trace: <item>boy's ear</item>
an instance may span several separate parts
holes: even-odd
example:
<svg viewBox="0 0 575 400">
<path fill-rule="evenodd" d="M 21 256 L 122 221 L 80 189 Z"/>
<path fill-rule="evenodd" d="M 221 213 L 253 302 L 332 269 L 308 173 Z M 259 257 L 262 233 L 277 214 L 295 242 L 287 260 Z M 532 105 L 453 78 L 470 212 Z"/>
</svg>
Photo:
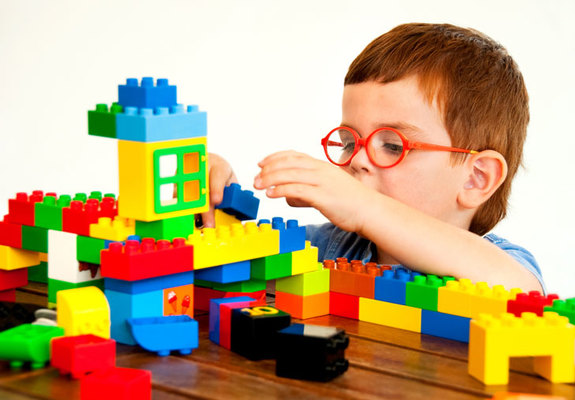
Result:
<svg viewBox="0 0 575 400">
<path fill-rule="evenodd" d="M 486 150 L 475 154 L 470 154 L 465 163 L 467 165 L 466 172 L 467 176 L 459 193 L 458 198 L 458 202 L 462 207 L 470 209 L 476 208 L 488 200 L 504 181 L 507 175 L 507 164 L 503 156 L 498 152 L 491 150 Z"/>
</svg>

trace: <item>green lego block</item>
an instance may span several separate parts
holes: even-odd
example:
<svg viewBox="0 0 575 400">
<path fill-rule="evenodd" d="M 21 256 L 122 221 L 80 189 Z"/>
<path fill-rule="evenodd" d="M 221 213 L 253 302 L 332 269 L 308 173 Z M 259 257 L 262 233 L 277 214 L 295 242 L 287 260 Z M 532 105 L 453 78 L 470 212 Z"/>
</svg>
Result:
<svg viewBox="0 0 575 400">
<path fill-rule="evenodd" d="M 175 238 L 186 238 L 194 232 L 195 219 L 195 215 L 180 216 L 182 217 L 169 218 L 152 222 L 136 221 L 135 234 L 143 238 L 153 238 L 157 240 L 164 239 L 172 241 Z"/>
<path fill-rule="evenodd" d="M 105 240 L 101 239 L 78 235 L 77 238 L 77 260 L 80 261 L 95 264 L 100 264 L 100 253 L 105 247 Z"/>
<path fill-rule="evenodd" d="M 44 283 L 48 283 L 48 263 L 42 261 L 39 265 L 28 268 L 28 280 L 30 281 Z"/>
<path fill-rule="evenodd" d="M 406 300 L 405 305 L 417 308 L 434 311 L 438 311 L 438 289 L 446 284 L 447 280 L 454 280 L 454 277 L 446 277 L 442 278 L 435 275 L 419 275 L 414 277 L 414 280 L 406 283 Z"/>
<path fill-rule="evenodd" d="M 62 231 L 63 218 L 62 208 L 70 206 L 71 200 L 71 196 L 67 195 L 62 195 L 57 199 L 53 196 L 45 196 L 42 202 L 35 203 L 35 226 L 55 230 Z"/>
<path fill-rule="evenodd" d="M 214 282 L 201 280 L 197 279 L 194 278 L 194 285 L 201 287 L 209 288 L 213 288 Z"/>
<path fill-rule="evenodd" d="M 22 228 L 22 248 L 28 250 L 36 251 L 44 253 L 48 253 L 48 229 L 40 227 L 23 225 Z"/>
<path fill-rule="evenodd" d="M 240 292 L 242 293 L 260 291 L 266 289 L 266 280 L 261 280 L 252 279 L 248 281 L 236 282 L 227 284 L 223 284 L 213 283 L 212 288 L 216 290 L 228 292 Z"/>
<path fill-rule="evenodd" d="M 93 286 L 97 287 L 103 291 L 104 291 L 104 279 L 99 279 L 85 282 L 77 283 L 72 283 L 58 280 L 54 279 L 48 279 L 48 303 L 56 303 L 57 299 L 57 291 L 78 288 Z"/>
<path fill-rule="evenodd" d="M 284 253 L 255 259 L 251 260 L 251 277 L 257 279 L 264 280 L 268 280 L 287 277 L 292 275 L 291 269 L 292 263 L 292 253 Z"/>
<path fill-rule="evenodd" d="M 565 300 L 561 300 L 557 299 L 553 301 L 553 306 L 544 306 L 544 311 L 550 311 L 558 313 L 559 315 L 567 317 L 569 319 L 570 323 L 575 325 L 575 298 L 570 298 Z"/>
<path fill-rule="evenodd" d="M 116 114 L 124 112 L 122 106 L 116 103 L 113 103 L 109 110 L 107 104 L 97 104 L 95 110 L 88 110 L 88 134 L 91 135 L 112 138 L 117 138 L 116 127 Z"/>
<path fill-rule="evenodd" d="M 305 296 L 328 292 L 329 292 L 330 274 L 330 269 L 323 269 L 289 277 L 276 280 L 276 291 L 284 292 L 300 296 Z"/>
<path fill-rule="evenodd" d="M 30 362 L 32 369 L 43 368 L 50 358 L 50 344 L 52 338 L 57 337 L 64 336 L 64 329 L 60 327 L 28 324 L 23 324 L 0 333 L 0 359 L 9 360 L 11 368 L 21 368 L 25 362 Z"/>
</svg>

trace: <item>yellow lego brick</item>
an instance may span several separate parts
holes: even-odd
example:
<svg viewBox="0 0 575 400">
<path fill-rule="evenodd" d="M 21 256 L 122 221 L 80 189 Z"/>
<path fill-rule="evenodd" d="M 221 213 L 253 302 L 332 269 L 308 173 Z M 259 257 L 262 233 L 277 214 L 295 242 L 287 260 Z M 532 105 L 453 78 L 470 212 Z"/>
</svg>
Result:
<svg viewBox="0 0 575 400">
<path fill-rule="evenodd" d="M 421 332 L 421 320 L 422 310 L 420 309 L 408 306 L 360 297 L 359 300 L 359 320 L 396 328 L 417 332 Z"/>
<path fill-rule="evenodd" d="M 129 218 L 147 222 L 205 212 L 209 209 L 207 162 L 207 140 L 205 136 L 199 138 L 185 139 L 156 142 L 141 142 L 118 140 L 119 192 L 119 215 Z M 163 167 L 161 160 L 171 158 L 174 166 Z M 178 188 L 178 199 L 173 199 L 173 188 L 175 184 Z M 191 179 L 179 178 L 184 174 L 191 174 L 197 178 Z M 158 185 L 155 176 L 161 177 L 165 184 Z M 157 152 L 162 152 L 162 158 L 156 163 L 154 156 L 159 157 Z M 203 154 L 199 157 L 198 149 Z M 159 206 L 163 211 L 157 212 Z"/>
<path fill-rule="evenodd" d="M 40 264 L 40 253 L 33 251 L 14 248 L 7 246 L 0 245 L 0 269 L 5 270 L 12 270 L 34 266 Z"/>
<path fill-rule="evenodd" d="M 110 338 L 110 330 L 111 324 L 109 304 L 103 292 L 98 288 L 93 286 L 58 291 L 57 296 L 57 325 L 64 328 L 66 336 L 71 336 L 87 334 L 93 334 L 105 338 Z"/>
<path fill-rule="evenodd" d="M 306 241 L 304 249 L 292 252 L 292 275 L 296 275 L 317 270 L 318 268 L 318 247 L 312 246 L 310 241 Z"/>
<path fill-rule="evenodd" d="M 230 226 L 237 223 L 241 223 L 241 221 L 234 216 L 226 213 L 223 210 L 219 209 L 215 209 L 214 211 L 215 223 L 215 227 L 228 226 Z"/>
<path fill-rule="evenodd" d="M 471 318 L 471 300 L 477 292 L 476 286 L 468 279 L 461 279 L 458 281 L 447 281 L 446 285 L 438 289 L 438 311 L 444 313 Z"/>
<path fill-rule="evenodd" d="M 194 269 L 199 269 L 248 260 L 278 254 L 279 250 L 279 231 L 272 229 L 270 224 L 262 224 L 258 225 L 252 221 L 244 224 L 234 224 L 230 227 L 226 226 L 215 228 L 205 228 L 192 234 L 188 238 L 187 243 L 194 246 Z"/>
<path fill-rule="evenodd" d="M 41 253 L 43 252 L 39 253 L 40 261 L 43 262 L 48 262 L 48 253 Z"/>
<path fill-rule="evenodd" d="M 135 220 L 117 216 L 112 219 L 105 217 L 99 218 L 98 223 L 90 225 L 90 237 L 114 241 L 122 241 L 127 240 L 128 236 L 135 235 Z"/>
<path fill-rule="evenodd" d="M 518 293 L 522 293 L 521 289 L 517 288 L 508 291 L 501 285 L 496 285 L 491 288 L 484 282 L 478 282 L 475 286 L 475 293 L 470 295 L 470 318 L 477 319 L 480 314 L 499 315 L 507 312 L 507 301 L 515 299 Z"/>
<path fill-rule="evenodd" d="M 523 313 L 521 317 L 516 317 L 512 314 L 507 313 L 496 316 L 483 314 L 476 320 L 472 320 L 470 324 L 469 357 L 468 372 L 477 379 L 488 385 L 507 384 L 509 379 L 509 357 L 535 356 L 534 367 L 536 372 L 552 382 L 575 382 L 575 326 L 570 324 L 568 319 L 553 312 L 545 312 L 542 318 L 533 313 Z"/>
</svg>

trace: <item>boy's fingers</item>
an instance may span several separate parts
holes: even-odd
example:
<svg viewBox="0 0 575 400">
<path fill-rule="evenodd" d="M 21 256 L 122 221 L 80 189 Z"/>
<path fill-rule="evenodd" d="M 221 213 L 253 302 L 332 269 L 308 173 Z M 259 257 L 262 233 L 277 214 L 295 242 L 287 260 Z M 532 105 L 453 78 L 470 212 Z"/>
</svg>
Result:
<svg viewBox="0 0 575 400">
<path fill-rule="evenodd" d="M 257 175 L 254 180 L 254 187 L 259 190 L 268 188 L 272 186 L 283 185 L 293 183 L 309 185 L 316 185 L 318 180 L 318 175 L 315 170 L 303 169 L 295 169 L 279 169 L 274 171 L 263 173 L 263 172 Z"/>
<path fill-rule="evenodd" d="M 219 169 L 215 168 L 210 170 L 210 202 L 212 205 L 216 205 L 220 204 L 223 198 L 223 191 L 225 187 L 232 183 L 237 183 L 237 179 L 234 172 L 230 169 Z"/>
<path fill-rule="evenodd" d="M 295 158 L 295 159 L 307 157 L 305 158 L 312 158 L 308 156 L 308 155 L 291 150 L 287 150 L 285 151 L 281 151 L 270 155 L 266 157 L 258 163 L 258 166 L 262 167 L 270 163 L 283 159 Z"/>
<path fill-rule="evenodd" d="M 201 214 L 202 223 L 202 227 L 205 228 L 214 228 L 215 226 L 215 214 L 213 209 L 211 208 L 209 211 Z"/>
</svg>

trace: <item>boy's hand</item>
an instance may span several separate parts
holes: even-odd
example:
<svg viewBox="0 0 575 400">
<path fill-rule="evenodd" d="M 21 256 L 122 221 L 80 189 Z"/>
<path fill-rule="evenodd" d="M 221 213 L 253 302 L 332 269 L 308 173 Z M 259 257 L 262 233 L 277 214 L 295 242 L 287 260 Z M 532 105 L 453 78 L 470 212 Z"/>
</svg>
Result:
<svg viewBox="0 0 575 400">
<path fill-rule="evenodd" d="M 305 154 L 292 151 L 286 151 L 272 154 L 257 164 L 261 169 L 254 181 L 254 187 L 261 190 L 265 189 L 267 197 L 274 198 L 285 197 L 287 202 L 292 206 L 310 206 L 316 208 L 334 224 L 344 230 L 358 232 L 363 228 L 370 200 L 376 192 L 370 189 L 341 169 L 328 163 L 313 158 Z"/>
<path fill-rule="evenodd" d="M 231 166 L 224 158 L 213 153 L 209 153 L 208 156 L 209 180 L 210 206 L 208 211 L 201 214 L 202 222 L 203 227 L 214 227 L 215 225 L 214 208 L 222 202 L 224 188 L 232 183 L 238 183 L 237 178 Z"/>
</svg>

